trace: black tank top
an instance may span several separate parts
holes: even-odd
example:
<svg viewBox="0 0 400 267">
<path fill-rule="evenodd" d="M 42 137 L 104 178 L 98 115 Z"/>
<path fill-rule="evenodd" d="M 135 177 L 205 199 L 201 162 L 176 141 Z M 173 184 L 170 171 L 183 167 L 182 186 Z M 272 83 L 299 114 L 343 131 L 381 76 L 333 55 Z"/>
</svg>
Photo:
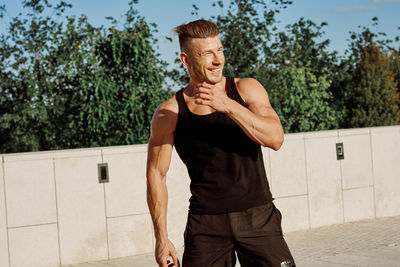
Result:
<svg viewBox="0 0 400 267">
<path fill-rule="evenodd" d="M 266 175 L 260 146 L 248 137 L 240 127 L 226 114 L 219 112 L 215 112 L 205 115 L 198 115 L 191 112 L 187 106 L 182 89 L 175 94 L 179 107 L 179 111 L 175 134 L 175 148 L 181 159 L 187 167 L 191 181 L 190 185 L 191 195 L 189 209 L 191 213 L 212 214 L 239 211 L 273 201 L 271 195 Z M 245 103 L 238 93 L 233 77 L 226 77 L 227 96 L 246 107 Z"/>
</svg>

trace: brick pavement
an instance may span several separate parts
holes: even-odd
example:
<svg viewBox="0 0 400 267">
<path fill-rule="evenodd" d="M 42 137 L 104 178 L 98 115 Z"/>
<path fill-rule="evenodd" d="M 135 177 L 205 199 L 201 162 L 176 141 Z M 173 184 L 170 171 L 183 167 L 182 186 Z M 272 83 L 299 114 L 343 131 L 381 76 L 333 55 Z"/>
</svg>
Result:
<svg viewBox="0 0 400 267">
<path fill-rule="evenodd" d="M 298 266 L 361 266 L 400 266 L 400 216 L 392 217 L 361 221 L 318 228 L 306 231 L 300 231 L 287 234 L 286 239 L 296 260 Z"/>
<path fill-rule="evenodd" d="M 289 233 L 285 235 L 286 240 L 292 252 L 298 267 L 327 267 L 350 266 L 374 267 L 387 266 L 400 267 L 400 216 L 391 217 L 354 222 Z M 106 261 L 94 262 L 72 265 L 65 265 L 69 267 L 156 267 L 154 260 L 153 253 L 144 255 L 134 256 Z M 182 249 L 177 250 L 181 258 Z"/>
</svg>

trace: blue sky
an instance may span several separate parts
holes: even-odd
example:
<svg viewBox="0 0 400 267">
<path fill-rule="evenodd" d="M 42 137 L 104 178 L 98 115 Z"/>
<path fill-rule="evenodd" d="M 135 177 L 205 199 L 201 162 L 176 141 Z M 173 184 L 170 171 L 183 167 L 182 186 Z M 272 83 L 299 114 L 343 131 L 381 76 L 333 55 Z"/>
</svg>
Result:
<svg viewBox="0 0 400 267">
<path fill-rule="evenodd" d="M 349 35 L 348 31 L 359 31 L 357 25 L 372 26 L 371 19 L 375 16 L 379 18 L 379 25 L 375 30 L 385 32 L 391 40 L 396 36 L 400 36 L 400 17 L 400 0 L 294 0 L 293 4 L 279 14 L 277 18 L 280 22 L 279 28 L 283 29 L 286 25 L 297 21 L 301 16 L 318 23 L 325 21 L 329 24 L 325 28 L 325 38 L 330 39 L 331 43 L 330 49 L 335 50 L 342 54 L 347 47 Z M 140 0 L 136 8 L 143 17 L 149 22 L 155 22 L 158 26 L 159 51 L 163 59 L 172 62 L 175 58 L 175 53 L 179 48 L 176 38 L 170 30 L 181 23 L 200 18 L 208 18 L 212 15 L 218 15 L 225 11 L 212 6 L 213 0 Z M 122 15 L 128 10 L 128 0 L 66 0 L 74 6 L 68 11 L 68 15 L 78 15 L 83 13 L 87 15 L 91 23 L 97 26 L 107 25 L 106 16 L 112 16 L 123 21 Z M 6 4 L 7 13 L 0 25 L 0 31 L 4 31 L 6 23 L 10 21 L 11 17 L 17 16 L 22 10 L 21 0 L 0 0 L 0 5 Z M 191 16 L 192 4 L 196 4 L 199 8 L 199 16 Z M 165 40 L 166 36 L 172 37 L 176 40 L 172 43 Z M 230 0 L 223 0 L 227 9 Z"/>
</svg>

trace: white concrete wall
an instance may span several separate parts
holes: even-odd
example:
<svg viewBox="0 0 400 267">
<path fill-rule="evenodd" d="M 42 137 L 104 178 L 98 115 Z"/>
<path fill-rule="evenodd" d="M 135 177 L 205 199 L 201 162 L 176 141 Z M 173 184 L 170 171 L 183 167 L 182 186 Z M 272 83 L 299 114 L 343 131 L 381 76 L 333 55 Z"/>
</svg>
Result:
<svg viewBox="0 0 400 267">
<path fill-rule="evenodd" d="M 154 248 L 153 229 L 146 202 L 146 186 L 145 171 L 147 146 L 143 145 L 125 146 L 29 153 L 8 154 L 0 155 L 0 267 L 55 266 L 121 257 L 152 252 Z M 278 152 L 263 148 L 265 166 L 276 205 L 283 214 L 283 229 L 287 232 L 340 223 L 373 218 L 400 215 L 400 126 L 394 126 L 293 134 L 286 135 L 284 144 Z M 189 194 L 189 180 L 186 169 L 174 151 L 167 179 L 169 193 L 168 214 L 168 227 L 170 239 L 180 248 L 183 244 L 183 232 L 186 222 Z M 98 184 L 97 163 L 108 163 L 110 183 Z M 336 145 L 339 141 L 344 143 L 345 160 L 337 161 L 336 156 Z"/>
</svg>

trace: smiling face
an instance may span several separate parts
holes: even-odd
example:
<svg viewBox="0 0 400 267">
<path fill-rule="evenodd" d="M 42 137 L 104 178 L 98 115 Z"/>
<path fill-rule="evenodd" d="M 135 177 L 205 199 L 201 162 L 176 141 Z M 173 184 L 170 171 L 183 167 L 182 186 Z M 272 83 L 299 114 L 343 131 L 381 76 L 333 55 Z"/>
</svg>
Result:
<svg viewBox="0 0 400 267">
<path fill-rule="evenodd" d="M 213 37 L 201 38 L 195 38 L 191 39 L 186 52 L 182 52 L 181 57 L 182 62 L 188 69 L 191 81 L 191 83 L 195 83 L 206 82 L 212 84 L 216 84 L 222 81 L 222 73 L 225 61 L 222 44 L 218 36 Z"/>
</svg>

